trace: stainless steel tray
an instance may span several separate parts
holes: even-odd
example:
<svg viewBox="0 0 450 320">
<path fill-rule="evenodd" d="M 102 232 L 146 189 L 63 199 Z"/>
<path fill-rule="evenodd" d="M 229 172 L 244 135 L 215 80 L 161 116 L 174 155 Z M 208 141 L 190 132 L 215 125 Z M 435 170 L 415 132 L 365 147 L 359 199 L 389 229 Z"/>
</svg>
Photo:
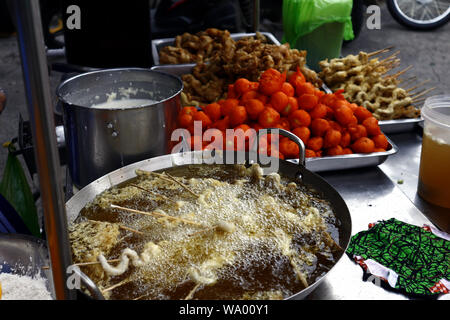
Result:
<svg viewBox="0 0 450 320">
<path fill-rule="evenodd" d="M 414 118 L 416 119 L 407 119 L 387 120 L 383 120 L 379 121 L 379 125 L 381 130 L 385 133 L 387 134 L 392 133 L 396 133 L 407 132 L 416 130 L 417 126 L 422 124 L 423 120 L 424 119 L 418 118 Z"/>
<path fill-rule="evenodd" d="M 356 168 L 381 165 L 386 160 L 388 156 L 392 155 L 398 152 L 398 147 L 387 137 L 391 149 L 385 152 L 381 152 L 370 154 L 357 154 L 338 156 L 329 156 L 317 158 L 307 158 L 306 163 L 307 169 L 316 172 L 351 169 Z M 418 119 L 408 119 L 404 120 L 379 121 L 381 130 L 386 134 L 387 133 L 410 131 L 422 120 Z M 152 67 L 151 70 L 154 70 L 169 73 L 178 76 L 185 74 L 190 73 L 193 67 L 193 64 L 179 64 L 177 65 L 161 65 Z M 325 85 L 324 91 L 330 90 Z M 383 122 L 388 122 L 384 127 Z M 298 160 L 291 160 L 294 162 L 298 162 Z M 393 124 L 389 123 L 395 121 Z"/>
<path fill-rule="evenodd" d="M 306 168 L 311 171 L 316 172 L 321 172 L 330 171 L 351 169 L 374 166 L 382 164 L 390 156 L 398 152 L 398 147 L 388 138 L 387 138 L 390 145 L 391 149 L 384 152 L 380 152 L 368 154 L 356 154 L 337 156 L 327 156 L 315 158 L 306 158 Z M 291 162 L 298 163 L 298 159 L 292 159 Z"/>
<path fill-rule="evenodd" d="M 152 40 L 151 44 L 152 50 L 152 55 L 154 60 L 154 64 L 156 65 L 160 65 L 159 60 L 159 52 L 163 47 L 173 45 L 174 43 L 174 38 L 166 38 L 162 39 L 158 39 Z M 245 37 L 251 37 L 257 35 L 254 33 L 233 33 L 232 35 L 231 33 L 231 38 L 235 41 Z M 273 34 L 266 32 L 261 32 L 268 40 L 269 43 L 279 45 L 281 44 L 275 37 Z M 195 63 L 191 63 L 190 65 L 195 65 Z"/>
</svg>

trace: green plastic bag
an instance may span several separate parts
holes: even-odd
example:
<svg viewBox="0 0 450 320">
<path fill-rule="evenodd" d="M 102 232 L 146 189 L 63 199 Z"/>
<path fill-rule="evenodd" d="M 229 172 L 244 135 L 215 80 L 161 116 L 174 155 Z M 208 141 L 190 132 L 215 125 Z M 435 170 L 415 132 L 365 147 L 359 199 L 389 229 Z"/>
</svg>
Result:
<svg viewBox="0 0 450 320">
<path fill-rule="evenodd" d="M 21 217 L 27 227 L 34 236 L 41 237 L 41 235 L 38 221 L 37 210 L 31 190 L 20 162 L 17 157 L 13 153 L 15 150 L 13 145 L 9 143 L 8 148 L 9 153 L 4 171 L 2 180 L 0 184 L 0 192 L 5 198 L 14 208 Z"/>
<path fill-rule="evenodd" d="M 284 31 L 283 42 L 289 42 L 291 45 L 297 43 L 298 39 L 303 36 L 312 32 L 316 29 L 324 24 L 337 22 L 344 23 L 344 40 L 352 40 L 354 37 L 352 25 L 351 14 L 353 4 L 353 0 L 283 0 L 283 25 Z"/>
</svg>

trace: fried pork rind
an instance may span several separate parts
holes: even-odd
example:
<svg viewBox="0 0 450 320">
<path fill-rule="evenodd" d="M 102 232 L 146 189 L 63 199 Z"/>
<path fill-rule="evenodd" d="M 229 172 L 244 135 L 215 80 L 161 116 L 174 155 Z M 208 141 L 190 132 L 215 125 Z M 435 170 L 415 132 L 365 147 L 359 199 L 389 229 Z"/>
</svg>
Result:
<svg viewBox="0 0 450 320">
<path fill-rule="evenodd" d="M 299 67 L 307 79 L 318 87 L 323 84 L 315 72 L 306 68 L 306 51 L 300 51 L 296 49 L 291 49 L 288 43 L 279 46 L 273 44 L 269 44 L 263 35 L 258 35 L 256 39 L 252 37 L 240 39 L 232 45 L 217 53 L 206 62 L 199 62 L 193 69 L 192 74 L 183 75 L 182 79 L 184 83 L 184 91 L 188 101 L 198 101 L 205 104 L 213 102 L 225 97 L 227 91 L 228 85 L 233 83 L 240 78 L 245 78 L 251 81 L 257 81 L 262 73 L 269 68 L 273 68 L 281 72 L 294 72 Z"/>
<path fill-rule="evenodd" d="M 187 33 L 176 37 L 174 46 L 165 47 L 160 52 L 160 63 L 165 64 L 185 63 L 192 62 L 197 63 L 191 74 L 183 75 L 182 79 L 184 83 L 184 105 L 192 105 L 207 104 L 218 100 L 224 97 L 229 84 L 233 83 L 239 78 L 246 78 L 252 81 L 257 81 L 262 73 L 269 68 L 273 68 L 281 72 L 293 72 L 299 67 L 307 79 L 319 88 L 323 84 L 316 73 L 306 67 L 306 52 L 290 48 L 289 44 L 277 45 L 269 44 L 265 36 L 257 32 L 255 37 L 249 37 L 234 41 L 229 32 L 216 29 L 209 29 L 194 35 Z"/>
<path fill-rule="evenodd" d="M 168 46 L 161 49 L 159 53 L 161 64 L 171 64 L 194 63 L 202 62 L 213 56 L 220 51 L 225 51 L 232 49 L 234 41 L 231 39 L 229 31 L 225 30 L 224 31 L 213 28 L 210 28 L 196 34 L 185 33 L 175 37 L 174 46 Z"/>
<path fill-rule="evenodd" d="M 370 59 L 368 53 L 361 52 L 357 55 L 349 55 L 340 59 L 324 60 L 319 63 L 322 70 L 319 75 L 331 90 L 336 91 L 340 89 L 345 90 L 343 94 L 348 101 L 363 106 L 373 113 L 378 120 L 389 120 L 405 118 L 416 118 L 420 116 L 420 110 L 412 105 L 413 101 L 406 90 L 398 87 L 399 81 L 396 77 L 384 76 L 389 70 L 387 65 L 400 62 L 397 60 L 391 60 L 386 63 L 382 63 L 378 58 Z"/>
</svg>

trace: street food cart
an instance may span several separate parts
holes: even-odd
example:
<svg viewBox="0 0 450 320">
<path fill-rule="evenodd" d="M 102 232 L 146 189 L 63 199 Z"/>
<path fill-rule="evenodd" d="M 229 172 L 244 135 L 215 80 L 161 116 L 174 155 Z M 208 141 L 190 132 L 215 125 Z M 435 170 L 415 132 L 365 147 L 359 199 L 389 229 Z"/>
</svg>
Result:
<svg viewBox="0 0 450 320">
<path fill-rule="evenodd" d="M 150 69 L 131 68 L 94 70 L 68 79 L 58 87 L 58 97 L 64 109 L 64 127 L 69 166 L 64 184 L 68 193 L 63 193 L 46 59 L 36 1 L 15 1 L 14 6 L 18 28 L 18 35 L 45 217 L 46 243 L 35 243 L 37 250 L 47 244 L 50 260 L 34 259 L 53 281 L 55 299 L 73 299 L 77 297 L 141 299 L 163 297 L 207 298 L 208 287 L 216 285 L 218 279 L 217 270 L 239 263 L 236 242 L 254 245 L 254 235 L 260 233 L 270 241 L 264 244 L 273 256 L 269 243 L 273 242 L 282 254 L 277 261 L 295 271 L 285 278 L 300 283 L 288 289 L 281 289 L 265 278 L 273 287 L 258 295 L 250 289 L 247 298 L 316 299 L 405 299 L 409 296 L 398 291 L 381 288 L 379 277 L 364 282 L 361 266 L 344 254 L 352 237 L 375 223 L 395 219 L 404 223 L 435 230 L 443 238 L 450 230 L 450 209 L 431 204 L 417 194 L 424 122 L 420 116 L 401 118 L 378 118 L 375 125 L 364 121 L 375 117 L 356 114 L 363 103 L 351 103 L 348 86 L 336 90 L 336 85 L 344 85 L 344 80 L 334 80 L 333 76 L 343 70 L 346 61 L 336 61 L 343 68 L 325 73 L 328 61 L 324 62 L 322 73 L 317 74 L 308 69 L 306 57 L 282 44 L 270 33 L 231 34 L 216 29 L 190 37 L 224 42 L 218 51 L 252 46 L 254 52 L 271 51 L 273 61 L 281 49 L 285 59 L 302 59 L 303 63 L 278 71 L 275 65 L 252 75 L 248 70 L 235 71 L 235 79 L 228 72 L 243 65 L 243 61 L 218 60 L 231 67 L 212 72 L 228 79 L 212 78 L 221 84 L 219 98 L 208 101 L 208 94 L 195 88 L 204 71 L 218 63 L 214 60 L 184 63 L 160 64 L 164 52 L 166 60 L 186 53 L 182 38 L 158 39 L 152 42 L 153 59 L 157 64 Z M 182 282 L 180 292 L 147 294 L 137 289 L 153 284 L 141 282 L 149 275 L 127 279 L 132 268 L 144 268 L 161 257 L 161 250 L 172 254 L 162 267 L 169 269 L 170 262 L 186 263 L 187 282 Z M 205 145 L 196 149 L 194 119 L 216 132 L 226 118 L 225 129 L 256 129 L 256 138 L 243 150 L 233 149 L 211 153 L 204 158 Z M 132 239 L 107 261 L 103 253 L 83 261 L 73 259 L 90 257 L 78 252 L 73 240 L 92 219 L 105 226 L 102 242 L 109 236 Z M 278 139 L 281 152 L 269 154 L 278 167 L 269 174 L 259 171 L 263 163 L 256 150 L 269 135 L 271 140 Z M 152 226 L 155 237 L 142 243 L 135 239 L 143 236 L 140 219 L 132 220 L 124 212 L 141 217 L 146 215 L 172 231 L 162 231 Z M 200 258 L 199 252 L 209 255 L 198 248 L 185 255 L 199 261 L 176 260 L 193 246 L 209 245 L 211 236 L 220 245 L 234 247 L 230 252 L 214 247 L 218 254 Z M 241 177 L 232 168 L 217 172 L 202 168 L 211 158 L 240 163 Z M 173 133 L 180 129 L 194 136 L 181 140 L 183 148 L 192 141 L 195 151 L 174 152 Z M 309 261 L 318 268 L 317 256 L 311 260 L 300 260 L 312 252 L 321 257 L 327 254 L 330 264 L 315 273 L 297 261 Z M 392 68 L 398 64 L 396 54 L 382 60 L 374 57 L 391 49 L 384 49 L 365 55 L 379 67 Z M 0 249 L 6 252 L 12 243 L 23 243 L 26 239 L 1 235 Z M 140 199 L 141 207 L 129 205 L 127 191 L 131 197 L 159 197 L 163 204 L 155 207 L 155 200 Z M 212 194 L 219 190 L 247 193 L 226 194 L 219 210 Z M 307 236 L 318 241 L 302 242 L 301 233 L 287 233 L 291 222 L 295 230 L 308 229 Z M 66 286 L 73 273 L 81 279 L 82 288 Z M 328 126 L 321 135 L 313 125 L 314 120 L 324 120 Z M 428 91 L 411 94 L 408 108 Z M 124 216 L 123 220 L 101 220 L 102 214 Z M 239 219 L 228 214 L 234 210 L 233 203 L 239 203 Z M 304 218 L 293 217 L 288 205 L 300 211 Z M 298 128 L 306 128 L 311 135 L 302 140 Z M 94 229 L 81 243 L 90 237 L 97 239 L 101 229 Z M 185 251 L 168 243 L 184 240 Z M 320 148 L 309 142 L 311 137 L 322 139 Z M 321 104 L 325 112 L 321 117 L 312 111 Z M 349 143 L 332 142 L 337 133 L 340 142 L 348 134 Z M 244 227 L 247 223 L 256 230 L 251 237 Z M 192 213 L 182 211 L 187 207 L 197 211 L 199 222 Z M 291 105 L 291 97 L 298 103 L 292 112 L 286 108 Z M 278 223 L 266 219 L 281 212 Z M 402 74 L 404 70 L 391 75 L 392 84 Z M 162 234 L 168 236 L 173 231 L 169 242 L 157 238 Z M 282 79 L 278 89 L 273 90 L 274 79 Z M 111 292 L 127 286 L 132 288 L 116 294 Z M 231 102 L 236 103 L 228 113 L 223 111 Z M 294 204 L 306 194 L 307 203 Z M 439 98 L 442 105 L 448 104 L 448 96 Z M 356 130 L 357 126 L 367 132 L 361 137 Z M 252 194 L 265 204 L 258 207 Z M 303 256 L 291 248 L 300 245 Z M 435 114 L 429 113 L 430 122 L 436 121 Z M 240 161 L 238 151 L 246 151 Z M 287 124 L 281 125 L 280 119 L 285 117 Z M 242 97 L 252 90 L 248 100 Z M 141 255 L 135 253 L 145 245 Z M 337 100 L 345 106 L 334 106 Z M 345 118 L 348 109 L 351 114 L 349 119 Z M 213 85 L 202 83 L 209 90 Z M 132 102 L 126 107 L 123 101 Z"/>
</svg>

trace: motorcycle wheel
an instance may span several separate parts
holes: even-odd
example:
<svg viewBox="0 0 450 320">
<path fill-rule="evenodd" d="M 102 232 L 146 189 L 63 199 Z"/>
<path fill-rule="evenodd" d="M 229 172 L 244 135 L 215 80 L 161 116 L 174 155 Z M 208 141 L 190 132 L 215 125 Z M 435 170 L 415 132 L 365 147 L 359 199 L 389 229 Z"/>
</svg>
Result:
<svg viewBox="0 0 450 320">
<path fill-rule="evenodd" d="M 387 0 L 388 9 L 395 20 L 406 27 L 418 30 L 429 30 L 437 28 L 447 23 L 450 19 L 450 0 Z"/>
</svg>

